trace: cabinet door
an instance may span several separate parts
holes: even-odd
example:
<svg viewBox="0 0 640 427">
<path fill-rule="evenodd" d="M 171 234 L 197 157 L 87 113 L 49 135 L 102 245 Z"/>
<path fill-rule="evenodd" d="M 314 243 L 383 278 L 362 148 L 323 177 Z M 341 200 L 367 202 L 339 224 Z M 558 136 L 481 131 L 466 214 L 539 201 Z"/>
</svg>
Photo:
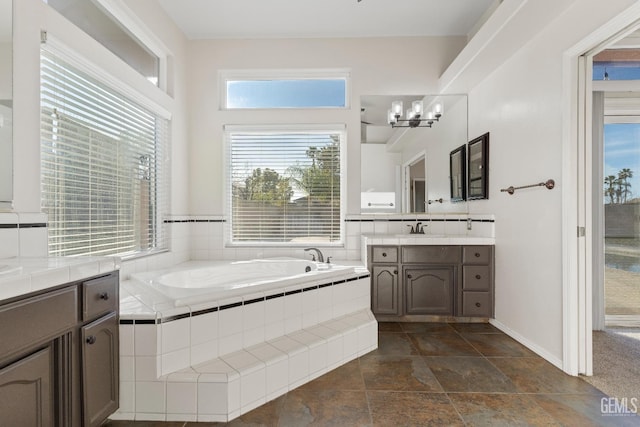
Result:
<svg viewBox="0 0 640 427">
<path fill-rule="evenodd" d="M 435 266 L 433 267 L 411 268 L 406 268 L 404 272 L 404 286 L 406 302 L 406 314 L 418 314 L 453 315 L 453 302 L 454 266 Z"/>
<path fill-rule="evenodd" d="M 119 359 L 118 326 L 116 313 L 111 313 L 82 328 L 82 376 L 83 398 L 83 426 L 98 426 L 113 412 L 118 408 L 118 387 L 119 383 L 118 364 Z"/>
<path fill-rule="evenodd" d="M 374 314 L 396 315 L 400 315 L 400 310 L 398 294 L 399 290 L 398 285 L 398 273 L 397 266 L 372 266 L 372 310 Z"/>
<path fill-rule="evenodd" d="M 54 406 L 53 381 L 53 352 L 49 346 L 6 367 L 0 371 L 0 426 L 24 426 L 45 427 L 54 425 L 53 410 Z"/>
</svg>

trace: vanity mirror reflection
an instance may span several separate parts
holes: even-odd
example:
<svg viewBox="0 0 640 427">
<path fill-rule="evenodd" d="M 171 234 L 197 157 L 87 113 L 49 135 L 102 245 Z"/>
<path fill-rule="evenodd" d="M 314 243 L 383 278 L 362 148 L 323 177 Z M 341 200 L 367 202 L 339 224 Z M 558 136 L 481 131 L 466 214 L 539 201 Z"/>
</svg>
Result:
<svg viewBox="0 0 640 427">
<path fill-rule="evenodd" d="M 13 120 L 12 110 L 13 106 L 12 93 L 12 71 L 13 67 L 12 54 L 12 0 L 0 0 L 0 209 L 10 209 L 13 196 L 12 128 Z"/>
<path fill-rule="evenodd" d="M 431 213 L 467 213 L 467 202 L 452 203 L 450 192 L 450 151 L 467 143 L 467 95 L 368 95 L 360 97 L 361 119 L 361 214 L 426 212 Z M 416 110 L 420 116 L 414 116 Z"/>
</svg>

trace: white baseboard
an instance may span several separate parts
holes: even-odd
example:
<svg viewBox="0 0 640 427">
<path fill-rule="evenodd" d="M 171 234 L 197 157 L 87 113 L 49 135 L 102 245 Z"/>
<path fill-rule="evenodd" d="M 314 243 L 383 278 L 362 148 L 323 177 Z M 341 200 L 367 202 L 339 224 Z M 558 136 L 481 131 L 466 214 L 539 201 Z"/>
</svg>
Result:
<svg viewBox="0 0 640 427">
<path fill-rule="evenodd" d="M 558 368 L 564 371 L 563 366 L 563 361 L 544 349 L 508 327 L 496 319 L 490 319 L 489 322 L 491 324 L 532 351 Z"/>
</svg>

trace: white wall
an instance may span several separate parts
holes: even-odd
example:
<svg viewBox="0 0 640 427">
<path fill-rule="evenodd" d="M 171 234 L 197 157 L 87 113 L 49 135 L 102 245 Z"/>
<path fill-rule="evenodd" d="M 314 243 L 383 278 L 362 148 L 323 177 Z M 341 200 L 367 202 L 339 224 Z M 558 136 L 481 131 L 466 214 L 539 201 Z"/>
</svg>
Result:
<svg viewBox="0 0 640 427">
<path fill-rule="evenodd" d="M 366 192 L 372 191 L 375 192 L 396 192 L 396 168 L 401 166 L 401 157 L 400 153 L 391 153 L 387 152 L 385 144 L 361 144 L 361 165 L 366 165 L 366 167 L 362 167 L 361 176 L 361 191 Z"/>
<path fill-rule="evenodd" d="M 460 37 L 442 38 L 285 39 L 192 41 L 189 45 L 188 76 L 189 85 L 190 174 L 190 213 L 196 215 L 224 215 L 223 160 L 223 125 L 250 123 L 345 123 L 347 127 L 347 213 L 360 213 L 360 120 L 359 101 L 360 95 L 381 94 L 434 93 L 440 75 L 464 45 L 465 39 Z M 351 70 L 351 108 L 344 110 L 228 111 L 219 110 L 218 71 L 223 70 L 254 69 L 288 69 L 347 68 Z"/>
<path fill-rule="evenodd" d="M 570 118 L 563 117 L 563 106 L 572 101 L 563 99 L 563 53 L 634 2 L 627 0 L 600 1 L 583 0 L 575 2 L 491 74 L 469 92 L 469 136 L 474 137 L 490 131 L 489 200 L 469 202 L 470 213 L 494 212 L 496 220 L 496 319 L 514 335 L 524 340 L 556 365 L 562 366 L 562 288 L 562 173 L 567 164 L 563 163 L 563 123 Z M 499 192 L 500 188 L 541 182 L 553 178 L 557 185 L 553 191 L 542 188 L 521 191 L 512 196 Z M 527 16 L 526 6 L 519 12 Z"/>
</svg>

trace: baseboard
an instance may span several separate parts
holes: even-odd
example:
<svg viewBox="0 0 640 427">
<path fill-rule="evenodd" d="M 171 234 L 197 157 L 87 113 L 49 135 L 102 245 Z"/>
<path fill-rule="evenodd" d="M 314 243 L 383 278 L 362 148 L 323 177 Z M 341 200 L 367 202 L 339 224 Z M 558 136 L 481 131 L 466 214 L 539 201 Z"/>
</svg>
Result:
<svg viewBox="0 0 640 427">
<path fill-rule="evenodd" d="M 532 351 L 558 368 L 564 371 L 563 366 L 563 361 L 550 353 L 538 345 L 532 342 L 520 334 L 514 331 L 496 319 L 490 319 L 489 322 L 491 324 Z"/>
</svg>

